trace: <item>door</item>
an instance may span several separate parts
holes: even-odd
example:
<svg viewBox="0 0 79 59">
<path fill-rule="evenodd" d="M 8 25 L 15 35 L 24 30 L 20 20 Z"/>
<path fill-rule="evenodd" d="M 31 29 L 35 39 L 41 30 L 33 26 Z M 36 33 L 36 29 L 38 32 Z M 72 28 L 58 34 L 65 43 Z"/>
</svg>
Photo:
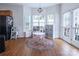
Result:
<svg viewBox="0 0 79 59">
<path fill-rule="evenodd" d="M 74 10 L 73 11 L 73 21 L 72 32 L 73 30 L 72 35 L 73 33 L 72 40 L 72 44 L 73 44 L 77 47 L 79 48 L 79 8 Z"/>
<path fill-rule="evenodd" d="M 64 12 L 63 19 L 63 23 L 62 27 L 63 31 L 63 39 L 69 43 L 71 43 L 71 22 L 70 24 L 71 20 L 70 15 L 71 17 L 71 12 L 66 12 L 65 14 Z"/>
</svg>

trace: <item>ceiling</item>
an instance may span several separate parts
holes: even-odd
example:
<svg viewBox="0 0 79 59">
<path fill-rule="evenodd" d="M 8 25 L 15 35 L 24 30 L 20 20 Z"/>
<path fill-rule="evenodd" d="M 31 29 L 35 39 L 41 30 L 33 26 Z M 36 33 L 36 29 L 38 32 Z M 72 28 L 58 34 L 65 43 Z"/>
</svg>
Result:
<svg viewBox="0 0 79 59">
<path fill-rule="evenodd" d="M 58 3 L 28 3 L 27 5 L 32 8 L 43 8 L 55 5 Z M 25 5 L 24 3 L 23 5 Z"/>
<path fill-rule="evenodd" d="M 1 4 L 5 5 L 3 4 L 7 5 L 5 4 L 12 5 L 20 5 L 27 6 L 31 8 L 44 8 L 56 5 L 57 4 L 59 3 L 0 3 Z"/>
</svg>

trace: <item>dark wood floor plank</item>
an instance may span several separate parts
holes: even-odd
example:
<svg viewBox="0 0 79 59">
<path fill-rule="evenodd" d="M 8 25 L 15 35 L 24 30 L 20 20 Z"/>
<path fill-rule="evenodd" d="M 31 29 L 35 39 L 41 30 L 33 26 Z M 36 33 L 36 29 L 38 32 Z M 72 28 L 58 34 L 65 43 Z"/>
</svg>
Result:
<svg viewBox="0 0 79 59">
<path fill-rule="evenodd" d="M 60 39 L 54 39 L 54 43 L 55 43 L 53 48 L 49 50 L 36 50 L 32 49 L 27 46 L 27 41 L 28 43 L 29 38 L 27 39 L 21 39 L 13 40 L 9 40 L 5 42 L 6 46 L 6 48 L 5 52 L 1 53 L 0 54 L 2 56 L 79 56 L 79 50 L 76 48 L 72 46 Z"/>
</svg>

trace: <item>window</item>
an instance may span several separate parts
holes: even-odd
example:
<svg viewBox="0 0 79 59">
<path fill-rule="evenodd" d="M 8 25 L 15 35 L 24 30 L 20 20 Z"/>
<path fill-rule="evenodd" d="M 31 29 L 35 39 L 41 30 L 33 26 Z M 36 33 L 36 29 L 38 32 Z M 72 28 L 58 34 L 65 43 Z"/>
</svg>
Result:
<svg viewBox="0 0 79 59">
<path fill-rule="evenodd" d="M 44 30 L 45 24 L 45 16 L 41 15 L 33 15 L 33 28 L 34 30 L 32 31 L 40 31 L 41 29 Z"/>
<path fill-rule="evenodd" d="M 34 22 L 33 25 L 34 26 L 38 26 L 38 22 Z"/>
<path fill-rule="evenodd" d="M 44 28 L 45 24 L 46 23 L 41 22 L 39 25 L 39 26 L 43 26 Z"/>
<path fill-rule="evenodd" d="M 36 22 L 40 21 L 39 20 L 37 15 L 33 15 L 33 23 Z"/>
<path fill-rule="evenodd" d="M 54 20 L 54 16 L 52 15 L 48 15 L 47 18 L 47 25 L 53 25 Z"/>
<path fill-rule="evenodd" d="M 64 27 L 68 27 L 70 23 L 70 12 L 68 12 L 64 14 L 63 17 L 63 25 Z"/>
</svg>

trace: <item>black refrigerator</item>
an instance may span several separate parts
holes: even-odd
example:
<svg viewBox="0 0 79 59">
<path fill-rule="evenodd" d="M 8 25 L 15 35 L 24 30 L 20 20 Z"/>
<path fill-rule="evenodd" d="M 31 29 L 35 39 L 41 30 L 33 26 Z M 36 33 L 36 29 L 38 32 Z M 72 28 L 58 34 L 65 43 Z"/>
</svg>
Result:
<svg viewBox="0 0 79 59">
<path fill-rule="evenodd" d="M 5 36 L 5 40 L 10 40 L 11 34 L 11 29 L 13 25 L 13 17 L 11 16 L 0 16 L 0 35 L 4 35 Z"/>
</svg>

